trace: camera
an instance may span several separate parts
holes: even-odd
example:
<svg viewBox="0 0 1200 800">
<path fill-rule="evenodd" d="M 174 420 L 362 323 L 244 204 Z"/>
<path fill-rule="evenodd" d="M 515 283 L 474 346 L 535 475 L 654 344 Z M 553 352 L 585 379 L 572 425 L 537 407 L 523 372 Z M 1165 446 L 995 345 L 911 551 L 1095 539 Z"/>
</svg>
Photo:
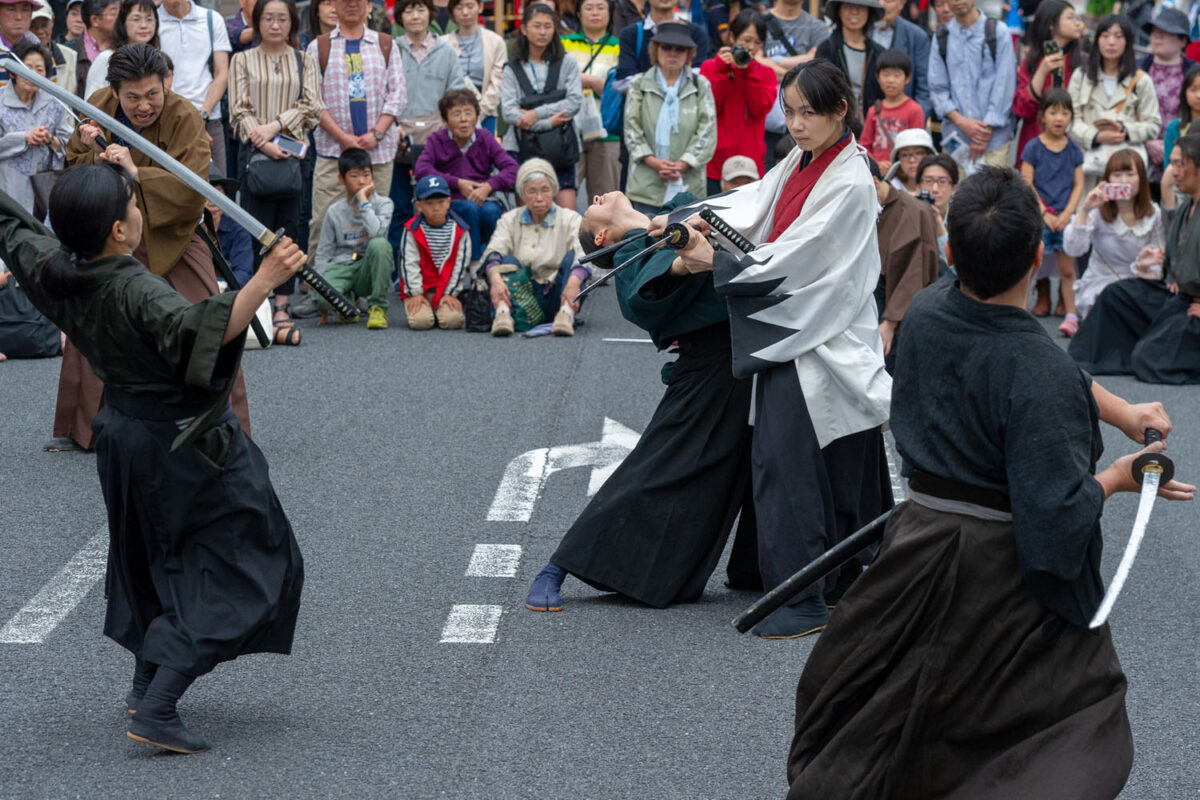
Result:
<svg viewBox="0 0 1200 800">
<path fill-rule="evenodd" d="M 732 49 L 732 55 L 735 65 L 743 68 L 749 65 L 752 59 L 751 55 L 747 48 L 741 45 L 735 45 Z"/>
<path fill-rule="evenodd" d="M 928 189 L 923 188 L 916 193 L 915 198 L 931 205 L 933 205 L 935 201 L 933 196 Z"/>
</svg>

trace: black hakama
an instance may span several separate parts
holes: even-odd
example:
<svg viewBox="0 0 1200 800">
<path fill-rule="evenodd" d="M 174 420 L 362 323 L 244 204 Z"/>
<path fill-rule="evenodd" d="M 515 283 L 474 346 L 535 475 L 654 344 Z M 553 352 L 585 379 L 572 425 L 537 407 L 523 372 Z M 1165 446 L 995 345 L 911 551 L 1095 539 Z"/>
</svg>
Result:
<svg viewBox="0 0 1200 800">
<path fill-rule="evenodd" d="M 304 576 L 302 558 L 290 524 L 270 483 L 266 460 L 257 446 L 242 431 L 237 417 L 229 409 L 193 444 L 168 452 L 180 429 L 174 420 L 198 413 L 198 409 L 164 404 L 150 397 L 116 392 L 108 389 L 105 406 L 95 419 L 97 466 L 109 516 L 110 564 L 105 634 L 146 662 L 166 666 L 193 678 L 212 670 L 216 664 L 253 652 L 290 653 Z"/>
<path fill-rule="evenodd" d="M 1139 380 L 1150 383 L 1175 385 L 1200 383 L 1200 319 L 1186 315 L 1190 299 L 1180 294 L 1172 294 L 1161 282 L 1142 279 L 1129 279 L 1116 282 L 1104 289 L 1069 346 L 1069 352 L 1081 368 L 1094 375 L 1133 375 Z"/>
<path fill-rule="evenodd" d="M 734 521 L 749 499 L 751 430 L 747 424 L 750 408 L 751 382 L 732 376 L 729 327 L 721 323 L 687 335 L 679 340 L 679 354 L 662 400 L 636 447 L 608 479 L 564 537 L 550 561 L 597 589 L 618 592 L 657 608 L 698 599 L 717 564 Z M 752 550 L 737 546 L 728 571 L 734 585 L 757 585 Z M 753 514 L 744 514 L 737 538 L 753 527 Z"/>
<path fill-rule="evenodd" d="M 1118 795 L 1133 764 L 1132 737 L 1124 705 L 1126 683 L 1106 626 L 1097 631 L 1071 626 L 1037 602 L 1022 580 L 1012 523 L 932 510 L 911 502 L 896 511 L 874 563 L 847 592 L 811 653 L 797 691 L 796 731 L 789 759 L 790 800 L 936 800 L 940 798 L 1054 798 L 1058 800 L 1103 800 Z"/>
</svg>

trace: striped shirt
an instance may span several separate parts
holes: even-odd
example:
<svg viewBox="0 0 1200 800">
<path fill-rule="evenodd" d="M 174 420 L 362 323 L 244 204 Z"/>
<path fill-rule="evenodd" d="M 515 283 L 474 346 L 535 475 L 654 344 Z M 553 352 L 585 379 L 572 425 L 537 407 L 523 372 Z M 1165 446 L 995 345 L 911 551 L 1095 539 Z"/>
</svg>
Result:
<svg viewBox="0 0 1200 800">
<path fill-rule="evenodd" d="M 420 224 L 425 235 L 434 264 L 441 265 L 445 263 L 451 252 L 456 227 L 452 219 L 447 219 L 441 226 L 433 226 L 423 219 Z"/>
<path fill-rule="evenodd" d="M 289 48 L 281 55 L 268 55 L 259 47 L 235 54 L 231 65 L 229 86 L 231 121 L 237 136 L 244 142 L 249 141 L 250 132 L 257 126 L 279 119 L 285 134 L 303 141 L 318 122 L 323 108 L 318 64 L 313 56 L 304 55 L 303 82 L 299 73 L 295 50 Z"/>
</svg>

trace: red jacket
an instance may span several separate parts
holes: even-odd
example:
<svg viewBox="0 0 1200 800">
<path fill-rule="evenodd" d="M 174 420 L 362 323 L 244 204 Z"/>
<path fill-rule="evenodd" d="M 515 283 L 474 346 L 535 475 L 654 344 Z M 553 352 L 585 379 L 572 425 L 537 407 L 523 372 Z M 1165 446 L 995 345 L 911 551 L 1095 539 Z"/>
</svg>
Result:
<svg viewBox="0 0 1200 800">
<path fill-rule="evenodd" d="M 1038 118 L 1040 99 L 1053 85 L 1053 75 L 1047 75 L 1044 85 L 1038 93 L 1038 99 L 1034 99 L 1030 89 L 1032 75 L 1028 72 L 1025 59 L 1021 58 L 1017 75 L 1017 86 L 1013 101 L 1013 109 L 1015 116 L 1023 122 L 1018 142 L 1017 159 L 1016 163 L 1019 168 L 1025 145 L 1040 133 Z M 1062 89 L 1067 89 L 1072 72 L 1069 55 L 1065 60 Z M 1075 109 L 1076 116 L 1080 113 L 1080 109 Z"/>
<path fill-rule="evenodd" d="M 710 82 L 715 101 L 717 124 L 717 143 L 715 152 L 707 167 L 706 177 L 720 181 L 723 164 L 732 155 L 746 155 L 756 162 L 761 176 L 764 171 L 765 143 L 765 119 L 777 97 L 778 82 L 774 71 L 754 60 L 744 69 L 734 69 L 716 56 L 703 62 L 699 72 Z"/>
<path fill-rule="evenodd" d="M 464 225 L 455 215 L 451 214 L 447 221 L 455 227 L 451 249 L 443 265 L 435 265 L 421 222 L 424 218 L 418 213 L 404 225 L 403 241 L 401 245 L 400 294 L 403 299 L 421 295 L 433 290 L 431 305 L 436 309 L 443 295 L 457 296 L 465 279 L 470 251 L 468 235 Z"/>
</svg>

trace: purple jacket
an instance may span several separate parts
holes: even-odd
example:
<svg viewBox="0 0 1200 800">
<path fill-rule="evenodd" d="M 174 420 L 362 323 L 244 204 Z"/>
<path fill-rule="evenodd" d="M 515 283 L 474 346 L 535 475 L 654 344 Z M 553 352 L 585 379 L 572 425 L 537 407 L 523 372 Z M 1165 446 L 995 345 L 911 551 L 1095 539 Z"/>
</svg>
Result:
<svg viewBox="0 0 1200 800">
<path fill-rule="evenodd" d="M 474 142 L 464 155 L 447 129 L 441 129 L 429 135 L 423 149 L 414 166 L 414 177 L 418 180 L 428 175 L 437 175 L 445 179 L 451 188 L 453 199 L 464 199 L 457 187 L 460 178 L 478 182 L 487 182 L 492 188 L 493 192 L 510 191 L 514 188 L 519 165 L 485 128 L 477 128 Z M 500 170 L 493 174 L 494 169 Z"/>
</svg>

